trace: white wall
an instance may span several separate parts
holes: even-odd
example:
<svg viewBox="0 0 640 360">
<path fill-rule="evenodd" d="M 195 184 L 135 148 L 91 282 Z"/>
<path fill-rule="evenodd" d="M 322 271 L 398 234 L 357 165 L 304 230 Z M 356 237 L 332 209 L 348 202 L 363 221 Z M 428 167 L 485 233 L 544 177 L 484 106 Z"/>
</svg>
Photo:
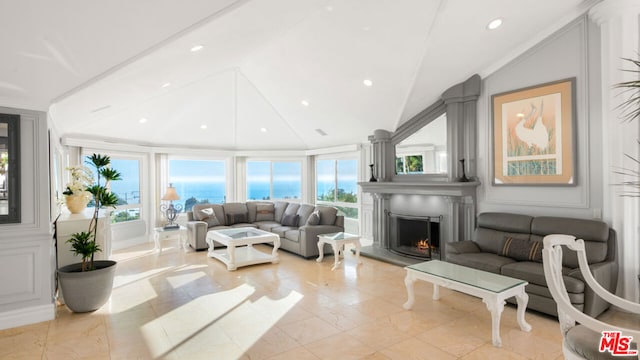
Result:
<svg viewBox="0 0 640 360">
<path fill-rule="evenodd" d="M 21 224 L 0 224 L 0 329 L 18 326 L 53 319 L 55 315 L 55 308 L 53 298 L 53 281 L 54 257 L 50 215 L 48 146 L 47 115 L 43 112 L 0 107 L 0 113 L 17 114 L 21 116 L 20 126 L 21 188 Z"/>
<path fill-rule="evenodd" d="M 573 22 L 484 79 L 482 93 L 478 103 L 478 175 L 482 184 L 478 191 L 478 212 L 501 211 L 535 215 L 565 216 L 584 218 L 601 218 L 602 214 L 603 199 L 601 189 L 603 171 L 607 171 L 602 168 L 602 141 L 599 135 L 601 124 L 600 117 L 599 50 L 599 29 L 585 16 Z M 576 77 L 575 151 L 576 159 L 577 186 L 492 186 L 493 145 L 491 125 L 491 95 L 563 79 Z"/>
</svg>

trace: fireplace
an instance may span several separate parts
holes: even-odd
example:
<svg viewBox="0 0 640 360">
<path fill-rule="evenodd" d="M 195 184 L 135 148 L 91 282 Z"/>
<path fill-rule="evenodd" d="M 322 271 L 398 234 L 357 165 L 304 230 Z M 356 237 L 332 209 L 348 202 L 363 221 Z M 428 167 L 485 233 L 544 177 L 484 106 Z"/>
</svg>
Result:
<svg viewBox="0 0 640 360">
<path fill-rule="evenodd" d="M 388 213 L 390 225 L 389 228 L 389 250 L 394 253 L 401 255 L 423 260 L 434 259 L 440 259 L 440 222 L 443 216 L 411 216 Z"/>
</svg>

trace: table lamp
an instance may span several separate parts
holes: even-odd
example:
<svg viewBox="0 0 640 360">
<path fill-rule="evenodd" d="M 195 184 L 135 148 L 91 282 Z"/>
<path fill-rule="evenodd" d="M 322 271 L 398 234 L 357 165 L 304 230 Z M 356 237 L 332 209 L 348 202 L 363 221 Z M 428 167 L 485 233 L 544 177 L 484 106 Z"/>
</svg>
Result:
<svg viewBox="0 0 640 360">
<path fill-rule="evenodd" d="M 164 226 L 164 229 L 175 229 L 179 228 L 179 224 L 174 223 L 179 213 L 182 209 L 182 205 L 178 205 L 174 206 L 172 201 L 181 199 L 180 198 L 177 193 L 175 188 L 170 184 L 161 200 L 169 201 L 169 205 L 165 204 L 161 205 L 160 209 L 165 215 L 168 221 L 168 224 Z"/>
</svg>

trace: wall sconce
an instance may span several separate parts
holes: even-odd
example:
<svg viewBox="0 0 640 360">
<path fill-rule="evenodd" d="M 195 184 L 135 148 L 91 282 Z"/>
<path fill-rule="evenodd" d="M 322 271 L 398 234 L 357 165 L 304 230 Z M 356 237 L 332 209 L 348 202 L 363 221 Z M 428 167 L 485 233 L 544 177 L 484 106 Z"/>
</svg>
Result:
<svg viewBox="0 0 640 360">
<path fill-rule="evenodd" d="M 173 205 L 172 201 L 181 199 L 180 198 L 177 193 L 175 188 L 170 184 L 161 200 L 169 201 L 169 205 L 163 204 L 160 207 L 160 209 L 164 214 L 168 221 L 168 224 L 164 226 L 164 229 L 175 229 L 179 228 L 179 224 L 174 223 L 179 213 L 182 209 L 182 205 L 179 204 L 175 206 Z"/>
</svg>

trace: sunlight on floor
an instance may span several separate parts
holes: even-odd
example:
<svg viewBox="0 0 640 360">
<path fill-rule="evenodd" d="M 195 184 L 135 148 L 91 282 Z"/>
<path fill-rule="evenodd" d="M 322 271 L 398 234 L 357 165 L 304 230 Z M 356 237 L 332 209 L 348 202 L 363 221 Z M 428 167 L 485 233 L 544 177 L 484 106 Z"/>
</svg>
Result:
<svg viewBox="0 0 640 360">
<path fill-rule="evenodd" d="M 233 289 L 209 295 L 202 296 L 151 321 L 141 327 L 141 331 L 154 358 L 162 357 L 176 350 L 185 349 L 184 353 L 189 353 L 197 349 L 200 357 L 205 353 L 219 354 L 215 344 L 225 344 L 237 339 L 242 340 L 237 348 L 227 348 L 226 355 L 230 358 L 240 357 L 248 350 L 284 316 L 303 296 L 295 291 L 285 297 L 276 300 L 267 298 L 263 296 L 254 301 L 250 298 L 255 294 L 255 289 L 249 285 L 243 284 Z M 237 324 L 237 332 L 222 331 L 222 325 L 230 322 Z M 157 334 L 163 332 L 168 335 L 170 342 L 162 344 L 157 341 Z"/>
</svg>

